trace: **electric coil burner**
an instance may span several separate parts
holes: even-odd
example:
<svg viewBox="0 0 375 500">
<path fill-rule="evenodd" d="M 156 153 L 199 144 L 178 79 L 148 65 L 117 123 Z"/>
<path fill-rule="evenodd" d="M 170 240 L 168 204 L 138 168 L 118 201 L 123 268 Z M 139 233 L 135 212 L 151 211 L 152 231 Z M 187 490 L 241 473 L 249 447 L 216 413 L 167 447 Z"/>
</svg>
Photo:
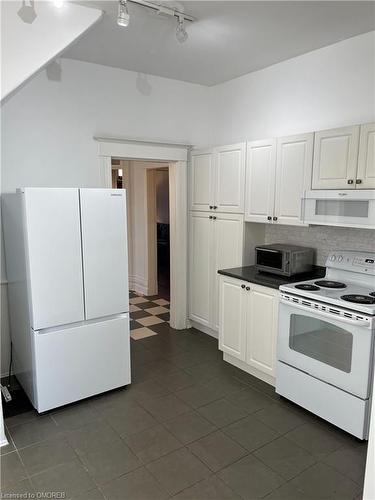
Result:
<svg viewBox="0 0 375 500">
<path fill-rule="evenodd" d="M 328 280 L 321 280 L 315 282 L 315 285 L 317 285 L 321 287 L 335 289 L 341 289 L 346 288 L 347 285 L 341 282 L 334 281 Z"/>
<path fill-rule="evenodd" d="M 375 290 L 374 292 L 370 292 L 369 294 L 371 297 L 375 297 Z"/>
<path fill-rule="evenodd" d="M 360 304 L 368 304 L 370 305 L 375 304 L 375 298 L 372 297 L 367 295 L 363 295 L 357 294 L 359 295 L 352 294 L 354 295 L 344 295 L 340 297 L 345 301 Z"/>
<path fill-rule="evenodd" d="M 295 285 L 295 288 L 302 290 L 309 291 L 316 291 L 320 290 L 320 287 L 312 284 L 297 284 L 299 285 Z"/>
</svg>

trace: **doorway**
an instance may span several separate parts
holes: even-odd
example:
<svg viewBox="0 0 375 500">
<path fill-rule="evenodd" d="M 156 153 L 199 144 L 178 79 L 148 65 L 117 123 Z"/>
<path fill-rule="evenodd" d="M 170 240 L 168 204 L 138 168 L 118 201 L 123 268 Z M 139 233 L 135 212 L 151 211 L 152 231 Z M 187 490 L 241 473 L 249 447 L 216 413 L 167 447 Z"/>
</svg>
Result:
<svg viewBox="0 0 375 500">
<path fill-rule="evenodd" d="M 112 159 L 125 159 L 123 161 L 135 161 L 158 162 L 168 166 L 169 172 L 170 238 L 170 326 L 175 329 L 184 329 L 189 327 L 187 308 L 187 285 L 188 275 L 187 271 L 188 219 L 188 205 L 187 190 L 188 168 L 187 170 L 189 146 L 182 144 L 176 144 L 140 141 L 132 139 L 94 137 L 98 147 L 98 171 L 101 187 L 112 188 Z"/>
<path fill-rule="evenodd" d="M 111 174 L 112 188 L 123 188 L 127 190 L 128 249 L 129 259 L 129 289 L 133 292 L 148 297 L 153 297 L 170 301 L 170 204 L 169 164 L 162 162 L 148 162 L 117 159 L 113 158 L 111 164 Z"/>
</svg>

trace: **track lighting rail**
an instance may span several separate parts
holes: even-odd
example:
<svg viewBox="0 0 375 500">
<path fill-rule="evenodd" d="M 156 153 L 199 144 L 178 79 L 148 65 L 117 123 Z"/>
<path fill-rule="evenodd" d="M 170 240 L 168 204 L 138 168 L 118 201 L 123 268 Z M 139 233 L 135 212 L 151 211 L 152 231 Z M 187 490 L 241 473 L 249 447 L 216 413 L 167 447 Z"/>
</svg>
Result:
<svg viewBox="0 0 375 500">
<path fill-rule="evenodd" d="M 196 20 L 193 16 L 188 15 L 184 13 L 157 3 L 150 2 L 146 0 L 127 0 L 129 2 L 143 6 L 154 10 L 161 14 L 169 15 L 169 16 L 178 18 L 179 20 L 183 20 L 192 22 Z"/>
</svg>

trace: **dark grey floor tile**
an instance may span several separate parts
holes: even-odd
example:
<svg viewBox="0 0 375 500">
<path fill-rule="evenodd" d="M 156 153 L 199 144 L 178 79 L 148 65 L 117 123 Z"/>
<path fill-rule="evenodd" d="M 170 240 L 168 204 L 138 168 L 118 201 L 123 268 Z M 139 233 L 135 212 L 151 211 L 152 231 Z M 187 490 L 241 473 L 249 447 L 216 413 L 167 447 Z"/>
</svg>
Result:
<svg viewBox="0 0 375 500">
<path fill-rule="evenodd" d="M 253 456 L 249 455 L 218 473 L 218 476 L 231 488 L 244 499 L 249 500 L 254 500 L 262 498 L 269 493 L 280 486 L 283 482 L 282 478 Z"/>
<path fill-rule="evenodd" d="M 198 408 L 209 403 L 221 398 L 223 394 L 218 390 L 206 387 L 197 384 L 176 392 L 176 395 L 186 403 L 194 408 Z"/>
<path fill-rule="evenodd" d="M 147 468 L 169 494 L 173 495 L 189 487 L 210 475 L 210 471 L 205 465 L 186 449 L 182 448 L 147 465 Z"/>
<path fill-rule="evenodd" d="M 109 415 L 113 415 L 120 414 L 130 407 L 138 405 L 131 391 L 129 386 L 128 388 L 111 391 L 95 398 L 90 400 L 90 405 L 93 407 L 100 417 L 105 417 Z"/>
<path fill-rule="evenodd" d="M 222 481 L 218 477 L 212 476 L 198 483 L 191 487 L 184 490 L 172 498 L 178 500 L 240 500 L 240 497 Z"/>
<path fill-rule="evenodd" d="M 171 419 L 185 413 L 189 412 L 192 409 L 174 395 L 172 394 L 163 397 L 150 399 L 146 400 L 141 403 L 144 408 L 157 420 L 161 422 Z"/>
<path fill-rule="evenodd" d="M 18 483 L 22 480 L 27 478 L 27 474 L 25 469 L 16 451 L 14 451 L 1 457 L 1 482 L 2 486 L 6 487 L 14 483 Z"/>
<path fill-rule="evenodd" d="M 281 397 L 275 392 L 275 388 L 274 386 L 263 381 L 245 372 L 241 371 L 240 375 L 237 371 L 236 376 L 245 383 L 249 385 L 260 392 L 264 395 L 266 395 L 271 398 L 278 401 Z"/>
<path fill-rule="evenodd" d="M 34 487 L 29 479 L 23 479 L 21 481 L 7 485 L 2 482 L 1 487 L 1 497 L 5 499 L 7 498 L 11 499 L 36 498 L 36 492 Z"/>
<path fill-rule="evenodd" d="M 130 330 L 138 329 L 143 327 L 143 325 L 142 325 L 135 320 L 133 319 L 129 322 Z M 138 351 L 132 353 L 132 359 L 133 361 L 136 356 L 144 357 L 145 354 Z"/>
<path fill-rule="evenodd" d="M 121 413 L 111 414 L 105 418 L 108 423 L 122 438 L 140 432 L 157 424 L 157 421 L 144 409 L 139 406 L 131 406 L 131 407 L 124 409 Z"/>
<path fill-rule="evenodd" d="M 236 393 L 247 387 L 244 383 L 230 375 L 221 375 L 218 377 L 216 377 L 207 383 L 204 383 L 205 386 L 209 388 L 214 389 L 221 392 L 223 396 L 228 395 L 232 393 Z"/>
<path fill-rule="evenodd" d="M 271 468 L 281 476 L 287 480 L 291 479 L 315 463 L 314 457 L 306 450 L 298 446 L 292 442 L 282 437 L 280 437 L 254 452 L 254 456 L 255 456 Z"/>
<path fill-rule="evenodd" d="M 119 442 L 121 438 L 118 433 L 114 431 L 112 427 L 107 423 L 104 420 L 87 423 L 84 427 L 70 431 L 66 433 L 66 438 L 70 445 L 79 455 L 94 450 L 111 443 Z"/>
<path fill-rule="evenodd" d="M 263 499 L 267 500 L 315 500 L 311 496 L 289 483 L 286 483 L 269 494 Z"/>
<path fill-rule="evenodd" d="M 94 407 L 90 403 L 90 401 L 83 401 L 67 407 L 66 407 L 51 414 L 53 419 L 59 427 L 65 430 L 70 430 L 79 428 L 100 418 Z"/>
<path fill-rule="evenodd" d="M 282 434 L 289 432 L 297 427 L 306 423 L 306 419 L 305 419 L 299 414 L 285 406 L 278 403 L 276 403 L 258 411 L 253 415 L 260 421 Z"/>
<path fill-rule="evenodd" d="M 36 491 L 40 493 L 50 494 L 52 492 L 62 492 L 65 494 L 65 498 L 70 498 L 78 494 L 94 489 L 95 485 L 83 466 L 78 461 L 74 461 L 67 464 L 63 464 L 35 475 L 30 478 Z"/>
<path fill-rule="evenodd" d="M 195 354 L 195 353 L 185 351 L 181 353 L 170 357 L 167 359 L 172 363 L 178 367 L 182 369 L 186 369 L 193 366 L 200 362 L 197 358 Z M 154 327 L 152 329 L 155 331 Z"/>
<path fill-rule="evenodd" d="M 353 446 L 345 446 L 335 451 L 324 457 L 323 461 L 347 477 L 357 482 L 359 485 L 363 486 L 367 454 L 367 447 L 365 443 L 353 443 Z"/>
<path fill-rule="evenodd" d="M 15 446 L 19 449 L 57 436 L 59 429 L 56 424 L 49 415 L 45 416 L 40 416 L 36 419 L 29 422 L 18 425 L 11 428 L 10 431 Z"/>
<path fill-rule="evenodd" d="M 189 450 L 203 462 L 214 472 L 218 471 L 248 454 L 248 451 L 243 448 L 237 443 L 220 431 L 216 431 L 194 442 L 188 446 Z"/>
<path fill-rule="evenodd" d="M 121 442 L 122 443 L 114 443 L 102 447 L 101 449 L 86 453 L 87 454 L 81 456 L 81 459 L 91 476 L 97 484 L 102 484 L 116 478 L 141 466 L 141 462 L 125 443 Z"/>
<path fill-rule="evenodd" d="M 104 495 L 109 500 L 165 500 L 168 496 L 166 492 L 162 491 L 161 486 L 145 468 L 141 468 L 127 474 L 112 481 L 103 488 Z"/>
<path fill-rule="evenodd" d="M 267 396 L 251 388 L 249 388 L 244 390 L 230 394 L 227 397 L 228 400 L 250 413 L 252 413 L 272 405 L 273 404 L 273 400 Z"/>
<path fill-rule="evenodd" d="M 189 375 L 185 372 L 179 369 L 174 372 L 170 374 L 161 375 L 156 377 L 156 382 L 170 391 L 173 392 L 181 390 L 194 384 L 194 379 Z"/>
<path fill-rule="evenodd" d="M 75 495 L 68 500 L 104 500 L 104 497 L 102 493 L 98 488 L 94 488 L 94 489 Z"/>
<path fill-rule="evenodd" d="M 131 389 L 133 397 L 138 401 L 142 401 L 146 399 L 147 400 L 151 398 L 155 398 L 166 395 L 170 392 L 164 387 L 159 384 L 154 380 L 147 380 L 147 381 L 135 384 L 132 385 Z"/>
<path fill-rule="evenodd" d="M 59 438 L 57 439 L 53 439 L 46 441 L 21 449 L 19 453 L 22 461 L 29 475 L 32 475 L 43 471 L 49 468 L 65 463 L 70 462 L 76 459 L 76 455 L 73 449 L 69 445 L 64 438 Z"/>
<path fill-rule="evenodd" d="M 224 366 L 219 362 L 213 362 L 209 363 L 205 362 L 206 363 L 199 363 L 185 369 L 185 371 L 191 375 L 196 381 L 196 382 L 200 383 L 203 381 L 207 383 L 215 378 L 220 376 L 226 373 Z"/>
<path fill-rule="evenodd" d="M 318 463 L 303 472 L 295 478 L 291 480 L 291 484 L 312 496 L 316 499 L 330 498 L 339 500 L 352 499 L 359 493 L 361 489 L 358 484 L 341 474 L 337 472 L 326 464 Z"/>
<path fill-rule="evenodd" d="M 298 445 L 306 449 L 318 459 L 321 459 L 345 445 L 347 442 L 348 437 L 331 426 L 316 424 L 311 424 L 310 423 L 300 426 L 286 434 L 285 435 L 286 438 L 294 442 Z"/>
<path fill-rule="evenodd" d="M 247 416 L 248 414 L 246 411 L 230 402 L 225 398 L 213 402 L 207 405 L 200 407 L 197 411 L 202 415 L 208 420 L 218 427 L 223 427 L 241 419 Z"/>
<path fill-rule="evenodd" d="M 279 437 L 278 433 L 261 422 L 252 416 L 249 416 L 222 429 L 225 433 L 244 447 L 249 451 L 253 451 L 270 442 Z"/>
<path fill-rule="evenodd" d="M 148 463 L 159 458 L 164 455 L 181 448 L 182 444 L 169 432 L 163 427 L 163 426 L 159 425 L 126 438 L 126 443 L 143 463 Z"/>
<path fill-rule="evenodd" d="M 30 422 L 36 420 L 40 417 L 36 410 L 30 410 L 32 411 L 28 411 L 11 416 L 4 419 L 5 423 L 8 428 L 14 427 L 14 426 Z"/>
<path fill-rule="evenodd" d="M 217 428 L 196 412 L 190 413 L 186 413 L 166 422 L 165 425 L 168 429 L 181 443 L 186 444 L 201 438 L 214 431 Z"/>
</svg>

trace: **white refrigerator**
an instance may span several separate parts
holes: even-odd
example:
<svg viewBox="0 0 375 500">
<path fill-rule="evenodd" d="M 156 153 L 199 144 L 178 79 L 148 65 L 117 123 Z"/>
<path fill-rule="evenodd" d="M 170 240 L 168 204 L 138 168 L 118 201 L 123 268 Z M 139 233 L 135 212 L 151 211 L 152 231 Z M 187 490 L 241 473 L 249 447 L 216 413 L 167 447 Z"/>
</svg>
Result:
<svg viewBox="0 0 375 500">
<path fill-rule="evenodd" d="M 130 367 L 129 310 L 127 241 L 126 191 L 119 189 L 35 188 L 23 188 L 12 194 L 4 194 L 2 208 L 14 372 L 37 411 L 43 412 L 106 391 L 129 384 L 131 380 Z"/>
</svg>

